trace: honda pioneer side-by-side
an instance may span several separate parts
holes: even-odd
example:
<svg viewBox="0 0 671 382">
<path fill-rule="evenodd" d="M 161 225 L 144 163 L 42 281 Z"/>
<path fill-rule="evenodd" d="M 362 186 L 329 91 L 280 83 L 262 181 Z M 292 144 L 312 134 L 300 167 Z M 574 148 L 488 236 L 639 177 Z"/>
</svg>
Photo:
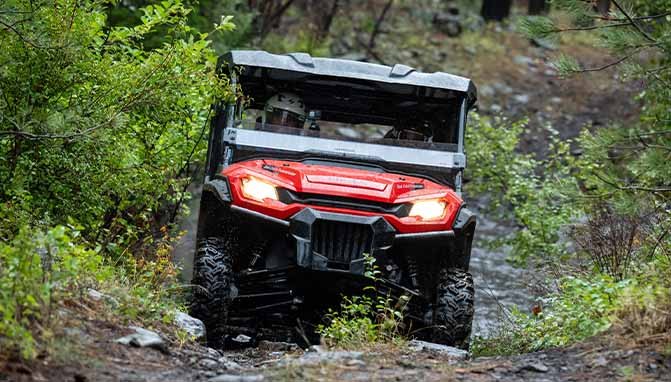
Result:
<svg viewBox="0 0 671 382">
<path fill-rule="evenodd" d="M 313 341 L 315 325 L 322 323 L 327 308 L 337 308 L 343 296 L 359 294 L 371 280 L 363 276 L 372 257 L 381 274 L 376 279 L 376 291 L 392 297 L 410 296 L 406 312 L 409 330 L 414 336 L 438 343 L 467 346 L 472 327 L 474 288 L 468 265 L 476 220 L 462 200 L 462 174 L 465 167 L 464 134 L 468 111 L 476 102 L 476 89 L 470 79 L 444 73 L 423 73 L 404 65 L 387 66 L 339 59 L 317 58 L 304 53 L 276 55 L 260 51 L 233 51 L 221 57 L 218 70 L 229 78 L 235 101 L 216 103 L 210 131 L 206 173 L 200 207 L 193 281 L 195 285 L 191 313 L 205 322 L 209 340 L 217 347 L 242 334 L 254 339 L 280 339 L 300 342 Z"/>
</svg>

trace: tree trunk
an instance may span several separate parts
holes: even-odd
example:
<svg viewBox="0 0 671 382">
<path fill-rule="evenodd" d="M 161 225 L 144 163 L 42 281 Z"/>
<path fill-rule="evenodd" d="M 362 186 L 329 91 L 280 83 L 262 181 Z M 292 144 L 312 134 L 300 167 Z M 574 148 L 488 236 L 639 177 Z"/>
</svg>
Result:
<svg viewBox="0 0 671 382">
<path fill-rule="evenodd" d="M 484 0 L 481 10 L 481 14 L 483 18 L 487 21 L 501 21 L 509 16 L 512 3 L 512 0 Z"/>
<path fill-rule="evenodd" d="M 256 10 L 257 14 L 252 23 L 258 34 L 260 39 L 263 40 L 268 33 L 275 27 L 277 27 L 282 17 L 294 0 L 268 0 L 264 1 L 248 0 L 248 5 L 251 10 Z"/>
<path fill-rule="evenodd" d="M 539 15 L 547 13 L 549 6 L 546 2 L 545 0 L 529 0 L 528 5 L 528 14 L 531 15 Z"/>
<path fill-rule="evenodd" d="M 367 46 L 367 58 L 373 57 L 379 61 L 382 62 L 379 56 L 375 53 L 376 39 L 381 30 L 381 27 L 384 21 L 386 16 L 392 5 L 394 0 L 389 0 L 384 7 L 380 14 L 377 18 Z"/>
<path fill-rule="evenodd" d="M 328 36 L 333 20 L 339 8 L 339 0 L 331 0 L 331 4 L 327 7 L 323 0 L 313 0 L 308 2 L 310 11 L 313 15 L 313 23 L 316 29 L 315 34 L 317 41 L 322 41 Z"/>
<path fill-rule="evenodd" d="M 595 6 L 595 10 L 604 16 L 607 16 L 609 12 L 611 3 L 610 0 L 598 0 L 596 5 Z"/>
</svg>

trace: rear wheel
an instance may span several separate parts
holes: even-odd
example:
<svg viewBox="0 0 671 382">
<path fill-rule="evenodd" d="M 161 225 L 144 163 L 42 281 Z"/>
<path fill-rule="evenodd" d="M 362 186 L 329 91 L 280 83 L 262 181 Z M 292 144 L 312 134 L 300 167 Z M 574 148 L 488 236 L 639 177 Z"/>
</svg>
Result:
<svg viewBox="0 0 671 382">
<path fill-rule="evenodd" d="M 203 321 L 206 327 L 208 344 L 216 347 L 222 340 L 224 334 L 221 330 L 226 321 L 227 306 L 236 291 L 233 283 L 232 254 L 224 239 L 216 237 L 209 237 L 198 240 L 196 253 L 194 261 L 194 274 L 192 283 L 196 286 L 190 308 L 191 314 Z"/>
<path fill-rule="evenodd" d="M 442 269 L 438 282 L 436 303 L 434 309 L 433 322 L 434 326 L 431 335 L 431 341 L 438 343 L 459 347 L 464 349 L 468 349 L 474 311 L 474 285 L 472 275 L 463 269 L 455 268 Z"/>
</svg>

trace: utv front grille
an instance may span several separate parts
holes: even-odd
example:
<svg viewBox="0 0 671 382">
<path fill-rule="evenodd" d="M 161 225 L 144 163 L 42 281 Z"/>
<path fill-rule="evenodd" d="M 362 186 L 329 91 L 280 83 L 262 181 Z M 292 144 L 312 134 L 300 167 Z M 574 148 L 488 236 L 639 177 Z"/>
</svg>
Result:
<svg viewBox="0 0 671 382">
<path fill-rule="evenodd" d="M 355 198 L 342 197 L 330 195 L 315 194 L 291 191 L 283 188 L 278 188 L 278 192 L 279 200 L 286 204 L 298 203 L 308 205 L 333 207 L 381 213 L 392 214 L 400 217 L 407 216 L 412 205 L 408 203 L 399 204 L 379 202 Z"/>
<path fill-rule="evenodd" d="M 364 253 L 371 253 L 373 232 L 370 225 L 324 220 L 317 220 L 314 224 L 312 234 L 312 249 L 315 253 L 323 256 L 327 258 L 329 262 L 329 267 L 337 268 L 348 269 L 351 261 L 362 258 Z"/>
</svg>

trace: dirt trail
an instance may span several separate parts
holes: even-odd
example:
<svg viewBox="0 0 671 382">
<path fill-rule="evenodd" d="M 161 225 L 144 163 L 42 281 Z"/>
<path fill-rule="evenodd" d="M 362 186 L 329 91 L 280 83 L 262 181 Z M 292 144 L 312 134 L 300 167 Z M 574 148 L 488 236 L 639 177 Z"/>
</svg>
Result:
<svg viewBox="0 0 671 382">
<path fill-rule="evenodd" d="M 71 353 L 60 355 L 69 359 L 45 359 L 29 367 L 16 363 L 0 363 L 0 381 L 193 381 L 232 382 L 315 380 L 324 381 L 365 381 L 378 380 L 401 381 L 449 381 L 456 380 L 479 381 L 602 381 L 625 380 L 648 381 L 671 381 L 671 357 L 655 347 L 609 342 L 605 339 L 593 340 L 567 348 L 556 349 L 510 357 L 479 358 L 472 360 L 458 360 L 439 351 L 381 346 L 359 351 L 305 351 L 287 343 L 263 343 L 258 347 L 222 352 L 195 344 L 180 345 L 174 341 L 163 351 L 147 348 L 135 348 L 116 343 L 115 338 L 128 333 L 125 329 L 108 325 L 101 330 L 101 322 L 82 322 L 82 333 L 89 338 L 87 344 L 71 349 L 63 349 Z"/>
</svg>

